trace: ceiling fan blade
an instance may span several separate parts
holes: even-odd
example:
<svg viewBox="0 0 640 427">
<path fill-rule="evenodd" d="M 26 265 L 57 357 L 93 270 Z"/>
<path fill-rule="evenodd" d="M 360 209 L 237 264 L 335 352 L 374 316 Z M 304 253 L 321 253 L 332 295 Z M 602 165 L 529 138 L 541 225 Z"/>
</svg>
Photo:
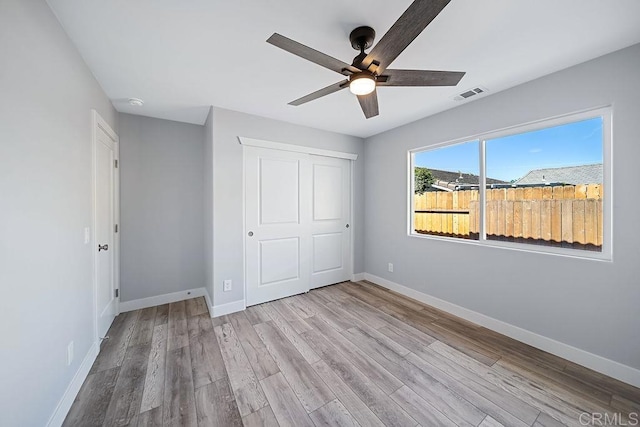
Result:
<svg viewBox="0 0 640 427">
<path fill-rule="evenodd" d="M 348 75 L 362 71 L 357 68 L 344 62 L 304 45 L 279 34 L 275 33 L 266 41 L 269 43 L 286 51 L 331 70 L 344 75 Z"/>
<path fill-rule="evenodd" d="M 433 20 L 444 8 L 448 4 L 450 0 L 415 0 L 373 48 L 361 63 L 361 69 L 368 69 L 374 62 L 378 63 L 377 70 L 371 69 L 370 71 L 381 74 L 400 54 Z"/>
<path fill-rule="evenodd" d="M 416 70 L 387 69 L 378 81 L 377 86 L 456 86 L 465 74 L 465 72 L 444 71 Z"/>
<path fill-rule="evenodd" d="M 378 100 L 377 95 L 377 91 L 375 90 L 367 95 L 361 95 L 357 96 L 359 102 L 364 114 L 367 119 L 378 115 L 379 113 Z"/>
<path fill-rule="evenodd" d="M 289 105 L 297 106 L 311 101 L 338 91 L 348 87 L 349 80 L 344 80 L 326 87 L 293 101 L 289 102 Z"/>
</svg>

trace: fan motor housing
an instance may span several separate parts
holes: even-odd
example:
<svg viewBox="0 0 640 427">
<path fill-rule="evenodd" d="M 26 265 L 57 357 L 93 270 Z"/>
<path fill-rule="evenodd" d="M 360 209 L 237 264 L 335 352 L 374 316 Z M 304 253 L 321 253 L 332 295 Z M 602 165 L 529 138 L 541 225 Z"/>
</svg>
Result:
<svg viewBox="0 0 640 427">
<path fill-rule="evenodd" d="M 355 28 L 351 33 L 349 37 L 352 47 L 356 50 L 363 51 L 370 48 L 373 44 L 375 37 L 375 33 L 374 29 L 368 26 L 363 26 Z"/>
</svg>

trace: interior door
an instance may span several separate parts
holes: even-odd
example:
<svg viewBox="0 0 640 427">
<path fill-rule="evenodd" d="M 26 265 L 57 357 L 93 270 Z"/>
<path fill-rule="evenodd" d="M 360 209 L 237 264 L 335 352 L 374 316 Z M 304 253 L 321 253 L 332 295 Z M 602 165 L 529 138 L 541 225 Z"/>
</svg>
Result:
<svg viewBox="0 0 640 427">
<path fill-rule="evenodd" d="M 95 259 L 95 281 L 96 325 L 98 337 L 105 337 L 107 332 L 117 313 L 117 306 L 115 272 L 115 249 L 114 245 L 115 223 L 115 176 L 116 140 L 97 122 L 95 128 L 94 172 L 95 192 L 95 237 L 94 241 Z"/>
<path fill-rule="evenodd" d="M 351 273 L 350 238 L 351 234 L 350 225 L 350 161 L 345 159 L 319 156 L 311 156 L 312 204 L 311 231 L 311 267 L 310 288 L 315 288 L 349 280 Z"/>
<path fill-rule="evenodd" d="M 310 210 L 311 204 L 309 155 L 291 152 L 253 147 L 245 147 L 245 206 L 246 298 L 247 306 L 261 303 L 308 291 L 310 270 Z"/>
</svg>

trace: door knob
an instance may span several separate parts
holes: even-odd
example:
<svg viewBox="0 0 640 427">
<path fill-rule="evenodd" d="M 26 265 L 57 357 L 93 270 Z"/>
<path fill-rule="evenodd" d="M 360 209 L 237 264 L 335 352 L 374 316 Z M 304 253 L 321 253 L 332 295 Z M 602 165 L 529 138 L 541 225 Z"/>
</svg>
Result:
<svg viewBox="0 0 640 427">
<path fill-rule="evenodd" d="M 346 225 L 347 230 L 350 226 L 349 224 L 346 224 Z"/>
<path fill-rule="evenodd" d="M 98 244 L 98 252 L 103 251 L 101 250 L 107 251 L 108 249 L 108 244 L 102 245 Z"/>
<path fill-rule="evenodd" d="M 249 231 L 248 234 L 249 237 L 251 237 L 255 234 L 251 231 Z"/>
</svg>

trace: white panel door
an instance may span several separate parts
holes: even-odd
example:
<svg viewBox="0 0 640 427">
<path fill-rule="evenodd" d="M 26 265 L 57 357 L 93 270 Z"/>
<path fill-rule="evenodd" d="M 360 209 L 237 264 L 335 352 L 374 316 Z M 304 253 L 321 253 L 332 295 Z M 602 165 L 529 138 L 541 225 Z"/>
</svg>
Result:
<svg viewBox="0 0 640 427">
<path fill-rule="evenodd" d="M 95 185 L 95 239 L 94 243 L 95 257 L 96 292 L 95 296 L 96 310 L 96 330 L 98 337 L 104 337 L 117 313 L 117 300 L 116 296 L 114 231 L 115 221 L 115 175 L 116 141 L 99 126 L 96 126 L 94 177 Z"/>
<path fill-rule="evenodd" d="M 312 202 L 311 231 L 311 269 L 310 288 L 315 288 L 349 280 L 351 275 L 350 224 L 350 161 L 345 159 L 317 156 L 311 156 Z"/>
<path fill-rule="evenodd" d="M 252 147 L 245 147 L 244 159 L 245 163 L 245 213 L 246 291 L 246 306 L 253 305 L 309 291 L 310 258 L 310 208 L 311 204 L 309 155 L 298 153 Z"/>
</svg>

